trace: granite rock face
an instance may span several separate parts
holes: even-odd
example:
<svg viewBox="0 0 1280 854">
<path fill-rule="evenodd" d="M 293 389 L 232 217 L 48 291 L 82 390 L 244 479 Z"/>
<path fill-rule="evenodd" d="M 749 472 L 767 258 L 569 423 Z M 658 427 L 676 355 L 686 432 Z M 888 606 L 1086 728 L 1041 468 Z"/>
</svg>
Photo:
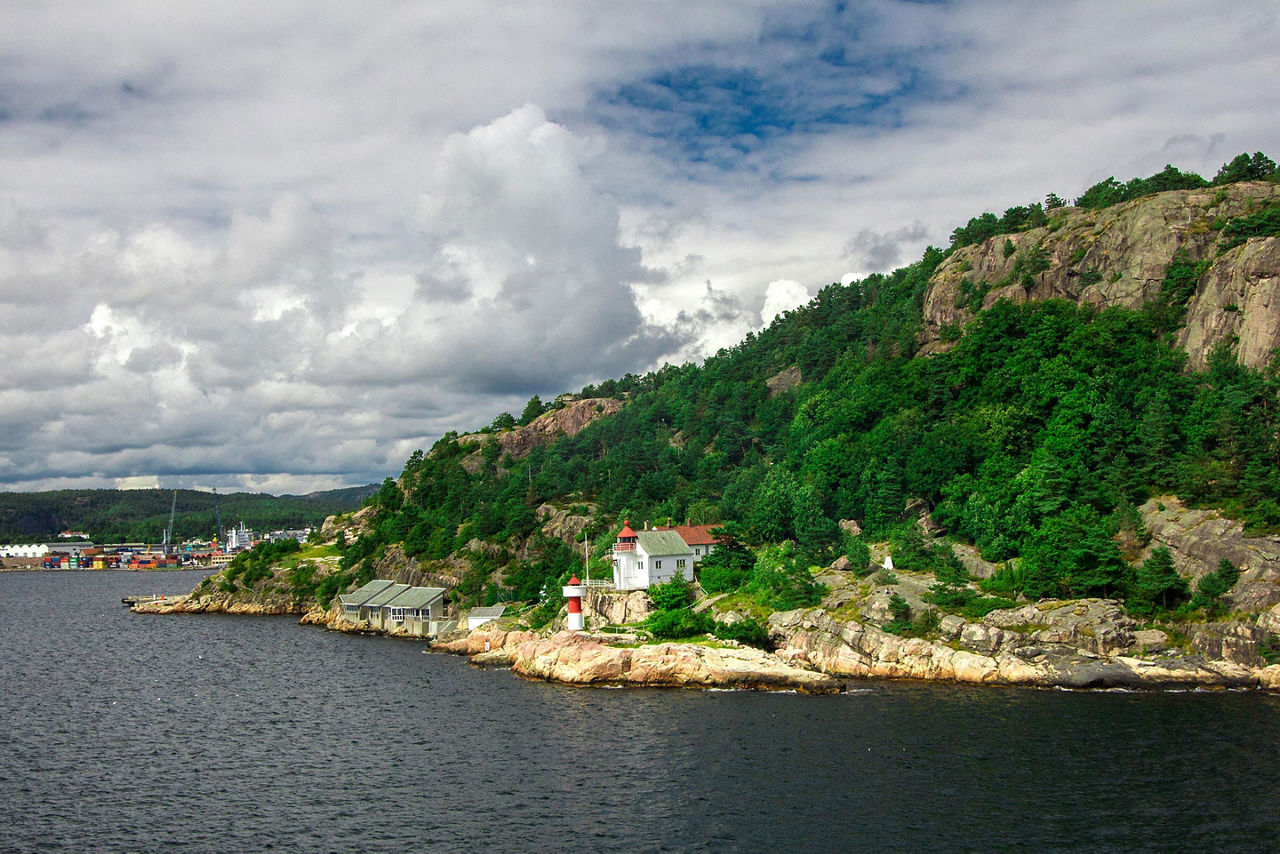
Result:
<svg viewBox="0 0 1280 854">
<path fill-rule="evenodd" d="M 959 625 L 949 617 L 940 634 L 949 641 L 900 637 L 856 620 L 838 620 L 820 608 L 775 613 L 769 618 L 770 637 L 778 646 L 777 655 L 798 666 L 809 667 L 840 677 L 905 679 L 1081 688 L 1119 686 L 1157 688 L 1173 686 L 1266 687 L 1280 678 L 1248 663 L 1191 653 L 1167 656 L 1147 647 L 1159 639 L 1149 634 L 1140 639 L 1130 631 L 1131 621 L 1109 618 L 1118 606 L 1103 599 L 1058 604 L 1033 615 L 1023 608 L 1006 610 L 989 621 Z"/>
<path fill-rule="evenodd" d="M 628 592 L 620 591 L 602 591 L 591 589 L 584 598 L 584 618 L 590 621 L 592 625 L 603 623 L 617 626 L 644 622 L 653 612 L 653 603 L 647 591 L 637 590 Z"/>
<path fill-rule="evenodd" d="M 580 685 L 622 684 L 641 686 L 720 688 L 797 691 L 804 693 L 837 693 L 843 690 L 843 683 L 834 677 L 789 665 L 769 653 L 750 648 L 722 648 L 683 643 L 665 643 L 633 647 L 612 647 L 586 636 L 570 632 L 561 632 L 548 639 L 529 641 L 520 645 L 513 654 L 512 671 L 526 677 Z"/>
<path fill-rule="evenodd" d="M 1015 234 L 998 236 L 957 250 L 934 270 L 924 301 L 925 326 L 919 342 L 923 353 L 941 352 L 950 346 L 943 336 L 944 327 L 960 328 L 973 318 L 967 294 L 982 293 L 981 307 L 986 310 L 1002 298 L 1017 303 L 1058 298 L 1102 308 L 1115 306 L 1134 310 L 1158 295 L 1168 265 L 1180 251 L 1192 262 L 1203 260 L 1209 263 L 1189 304 L 1179 342 L 1188 351 L 1192 368 L 1202 367 L 1213 345 L 1239 336 L 1238 355 L 1244 365 L 1261 368 L 1269 362 L 1272 349 L 1280 346 L 1280 237 L 1255 238 L 1219 255 L 1216 225 L 1280 197 L 1280 185 L 1261 181 L 1219 187 L 1160 193 L 1096 211 L 1068 207 L 1051 212 L 1051 225 Z M 1044 269 L 1023 275 L 1032 254 L 1042 256 Z"/>
<path fill-rule="evenodd" d="M 1229 559 L 1240 572 L 1240 579 L 1226 597 L 1232 608 L 1243 611 L 1261 611 L 1280 603 L 1280 537 L 1245 537 L 1241 523 L 1223 517 L 1215 510 L 1191 509 L 1174 496 L 1159 496 L 1149 500 L 1139 508 L 1143 523 L 1152 538 L 1144 559 L 1155 546 L 1165 546 L 1171 551 L 1178 573 L 1192 580 L 1214 570 L 1222 559 Z"/>
<path fill-rule="evenodd" d="M 494 434 L 471 434 L 459 437 L 459 443 L 483 443 L 492 439 L 498 443 L 501 453 L 516 459 L 525 459 L 535 448 L 548 446 L 561 437 L 573 437 L 590 424 L 599 419 L 616 413 L 621 409 L 623 401 L 611 398 L 588 398 L 567 403 L 564 407 L 544 413 L 525 426 Z M 465 458 L 461 464 L 472 475 L 482 470 L 484 463 L 482 453 L 476 452 Z"/>
</svg>

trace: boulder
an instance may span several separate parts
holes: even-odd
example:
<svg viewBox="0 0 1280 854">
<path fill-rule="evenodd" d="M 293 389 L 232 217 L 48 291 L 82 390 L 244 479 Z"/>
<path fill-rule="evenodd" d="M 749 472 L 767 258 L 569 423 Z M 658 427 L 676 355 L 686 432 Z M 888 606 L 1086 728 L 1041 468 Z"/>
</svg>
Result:
<svg viewBox="0 0 1280 854">
<path fill-rule="evenodd" d="M 529 641 L 519 646 L 514 655 L 512 671 L 523 676 L 573 684 L 625 684 L 629 685 L 798 691 L 804 693 L 836 693 L 844 689 L 842 683 L 833 677 L 789 665 L 769 653 L 749 648 L 720 648 L 689 644 L 666 643 L 627 648 L 612 647 L 576 633 L 561 632 L 548 639 Z"/>
<path fill-rule="evenodd" d="M 648 592 L 643 590 L 626 591 L 600 590 L 590 589 L 584 598 L 583 605 L 584 618 L 592 625 L 604 624 L 611 625 L 633 624 L 643 622 L 653 613 L 653 604 Z"/>
<path fill-rule="evenodd" d="M 850 519 L 846 520 L 840 520 L 838 524 L 839 528 L 853 537 L 859 537 L 862 533 L 862 529 L 860 524 L 857 520 Z"/>
<path fill-rule="evenodd" d="M 985 579 L 991 577 L 994 573 L 997 565 L 982 559 L 979 551 L 976 547 L 964 544 L 951 544 L 952 551 L 965 567 L 971 577 L 977 579 Z"/>
</svg>

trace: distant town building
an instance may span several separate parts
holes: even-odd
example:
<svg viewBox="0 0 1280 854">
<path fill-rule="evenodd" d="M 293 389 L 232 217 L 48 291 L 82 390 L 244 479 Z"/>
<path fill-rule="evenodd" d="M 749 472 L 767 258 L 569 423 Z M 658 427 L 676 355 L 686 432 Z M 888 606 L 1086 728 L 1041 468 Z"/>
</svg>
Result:
<svg viewBox="0 0 1280 854">
<path fill-rule="evenodd" d="M 227 532 L 227 540 L 225 552 L 235 552 L 244 550 L 252 547 L 254 539 L 254 532 L 248 529 L 242 521 L 238 526 Z"/>
<path fill-rule="evenodd" d="M 15 544 L 0 546 L 0 557 L 19 558 L 42 558 L 50 553 L 50 547 L 46 544 Z"/>
</svg>

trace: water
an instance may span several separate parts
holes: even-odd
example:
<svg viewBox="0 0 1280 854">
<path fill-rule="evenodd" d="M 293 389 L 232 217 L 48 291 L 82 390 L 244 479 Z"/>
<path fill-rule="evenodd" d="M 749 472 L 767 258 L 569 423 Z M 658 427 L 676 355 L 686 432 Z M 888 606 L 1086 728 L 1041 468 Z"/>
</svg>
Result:
<svg viewBox="0 0 1280 854">
<path fill-rule="evenodd" d="M 131 615 L 119 603 L 123 594 L 188 592 L 199 573 L 0 573 L 0 850 L 152 850 L 181 845 L 197 851 L 286 850 L 680 851 L 685 850 L 1269 850 L 1279 840 L 1280 698 L 1250 693 L 1091 693 L 868 682 L 849 695 L 830 697 L 665 690 L 600 690 L 526 682 L 503 671 L 478 671 L 459 658 L 425 653 L 420 642 L 334 635 L 284 618 Z"/>
</svg>

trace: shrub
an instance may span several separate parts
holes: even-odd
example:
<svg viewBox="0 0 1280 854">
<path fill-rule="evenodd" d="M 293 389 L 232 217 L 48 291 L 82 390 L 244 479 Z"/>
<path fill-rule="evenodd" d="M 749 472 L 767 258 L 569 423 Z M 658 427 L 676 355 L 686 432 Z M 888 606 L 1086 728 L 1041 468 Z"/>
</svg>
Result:
<svg viewBox="0 0 1280 854">
<path fill-rule="evenodd" d="M 801 558 L 794 553 L 789 545 L 767 547 L 761 550 L 747 588 L 758 605 L 776 610 L 787 610 L 818 605 L 824 588 L 814 580 Z"/>
<path fill-rule="evenodd" d="M 673 610 L 663 611 L 653 615 L 648 620 L 647 627 L 656 639 L 680 639 L 710 633 L 714 627 L 714 622 L 710 615 L 705 613 L 695 613 L 687 607 Z"/>
<path fill-rule="evenodd" d="M 910 631 L 912 627 L 910 606 L 902 596 L 895 592 L 889 598 L 889 608 L 892 620 L 882 626 L 883 630 L 895 634 L 904 634 Z"/>
<path fill-rule="evenodd" d="M 869 575 L 872 569 L 869 546 L 860 537 L 846 536 L 845 541 L 844 555 L 848 559 L 851 568 L 857 575 L 862 576 Z"/>
<path fill-rule="evenodd" d="M 1224 609 L 1222 599 L 1239 579 L 1239 571 L 1229 559 L 1223 558 L 1216 569 L 1198 579 L 1191 602 L 1192 608 L 1202 608 L 1210 618 L 1216 616 Z"/>
<path fill-rule="evenodd" d="M 721 543 L 698 563 L 698 570 L 700 582 L 705 592 L 709 594 L 734 591 L 743 587 L 748 581 L 755 564 L 755 558 L 751 551 L 736 541 L 730 540 Z"/>
<path fill-rule="evenodd" d="M 768 648 L 769 642 L 768 632 L 766 628 L 754 619 L 747 618 L 733 623 L 728 623 L 716 621 L 713 630 L 715 637 L 724 640 L 731 640 L 759 648 Z"/>
<path fill-rule="evenodd" d="M 693 588 L 681 573 L 677 573 L 673 578 L 661 584 L 652 585 L 648 591 L 656 609 L 660 611 L 670 611 L 684 608 L 693 602 L 695 598 Z"/>
</svg>

